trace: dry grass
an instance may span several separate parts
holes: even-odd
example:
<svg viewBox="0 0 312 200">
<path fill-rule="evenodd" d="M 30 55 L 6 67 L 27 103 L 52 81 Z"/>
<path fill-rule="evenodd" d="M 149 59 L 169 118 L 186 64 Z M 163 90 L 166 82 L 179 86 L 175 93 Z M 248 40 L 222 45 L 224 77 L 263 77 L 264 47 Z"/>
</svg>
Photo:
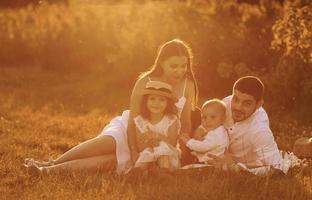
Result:
<svg viewBox="0 0 312 200">
<path fill-rule="evenodd" d="M 73 98 L 66 99 L 66 93 L 69 81 L 76 78 L 70 75 L 67 79 L 58 78 L 58 74 L 48 74 L 41 71 L 27 71 L 2 69 L 2 75 L 0 81 L 0 98 L 1 102 L 0 111 L 0 176 L 1 180 L 0 189 L 1 195 L 0 199 L 282 199 L 310 199 L 312 194 L 312 176 L 310 172 L 280 177 L 257 177 L 246 174 L 230 174 L 212 170 L 200 171 L 179 172 L 168 174 L 155 172 L 148 176 L 142 174 L 123 177 L 112 173 L 102 172 L 91 174 L 80 172 L 56 176 L 34 177 L 27 173 L 22 164 L 25 157 L 31 157 L 46 160 L 51 156 L 55 157 L 82 141 L 95 136 L 114 115 L 120 111 L 122 106 L 127 105 L 127 92 L 107 95 L 101 94 L 97 100 L 106 99 L 112 99 L 103 108 L 98 104 L 91 106 L 84 110 L 80 109 L 80 101 L 70 101 L 79 95 L 79 91 L 90 94 L 81 98 L 86 102 L 93 102 L 89 98 L 93 99 L 95 92 L 92 88 L 97 79 L 91 78 L 71 82 L 71 91 Z M 311 127 L 301 126 L 299 122 L 285 123 L 277 123 L 278 117 L 271 122 L 278 136 L 278 144 L 285 150 L 290 150 L 294 140 L 302 130 L 310 135 Z M 107 109 L 116 97 L 123 100 L 118 109 Z M 102 83 L 105 89 L 108 84 Z M 62 99 L 62 106 L 58 105 Z M 52 97 L 59 100 L 55 102 Z"/>
</svg>

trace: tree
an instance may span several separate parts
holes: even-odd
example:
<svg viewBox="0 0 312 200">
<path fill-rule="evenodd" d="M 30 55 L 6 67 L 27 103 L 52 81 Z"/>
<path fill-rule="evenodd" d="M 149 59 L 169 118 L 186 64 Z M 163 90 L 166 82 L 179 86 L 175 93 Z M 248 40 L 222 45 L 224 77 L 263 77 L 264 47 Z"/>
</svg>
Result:
<svg viewBox="0 0 312 200">
<path fill-rule="evenodd" d="M 312 60 L 312 2 L 303 0 L 293 2 L 289 1 L 285 2 L 283 11 L 279 19 L 278 18 L 272 28 L 273 34 L 272 48 L 280 53 L 280 58 L 272 76 L 271 81 L 275 80 L 275 85 L 283 96 L 284 105 L 298 109 L 304 107 L 301 105 L 311 102 L 312 98 L 312 66 L 311 68 Z"/>
</svg>

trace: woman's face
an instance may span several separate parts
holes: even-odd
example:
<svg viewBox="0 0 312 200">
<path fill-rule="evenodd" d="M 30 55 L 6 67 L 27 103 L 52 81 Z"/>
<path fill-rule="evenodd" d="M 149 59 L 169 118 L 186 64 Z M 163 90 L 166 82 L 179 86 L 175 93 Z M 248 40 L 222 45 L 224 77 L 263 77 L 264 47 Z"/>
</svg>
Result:
<svg viewBox="0 0 312 200">
<path fill-rule="evenodd" d="M 161 67 L 163 68 L 163 76 L 167 79 L 173 82 L 179 81 L 180 80 L 185 76 L 187 69 L 187 57 L 185 56 L 170 56 L 172 57 L 168 57 L 165 61 L 161 63 Z"/>
</svg>

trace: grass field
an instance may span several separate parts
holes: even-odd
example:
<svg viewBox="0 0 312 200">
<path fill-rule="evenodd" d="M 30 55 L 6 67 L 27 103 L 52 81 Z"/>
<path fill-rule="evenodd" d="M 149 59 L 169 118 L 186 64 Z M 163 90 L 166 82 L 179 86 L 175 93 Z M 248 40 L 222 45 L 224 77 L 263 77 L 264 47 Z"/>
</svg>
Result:
<svg viewBox="0 0 312 200">
<path fill-rule="evenodd" d="M 62 77 L 54 73 L 49 73 L 34 69 L 22 70 L 2 68 L 0 79 L 0 177 L 0 199 L 297 199 L 310 199 L 312 195 L 312 184 L 311 165 L 306 172 L 280 177 L 257 177 L 245 174 L 234 174 L 217 171 L 191 171 L 168 174 L 155 172 L 149 175 L 143 174 L 122 177 L 112 173 L 102 172 L 88 174 L 81 172 L 56 176 L 32 177 L 21 165 L 26 157 L 32 157 L 38 159 L 47 160 L 50 156 L 55 157 L 77 144 L 96 135 L 110 119 L 127 106 L 129 91 L 121 91 L 114 93 L 104 94 L 110 80 L 102 81 L 94 75 L 87 76 L 83 79 L 76 75 L 70 75 Z M 279 147 L 285 150 L 290 150 L 296 137 L 303 135 L 311 135 L 311 126 L 303 126 L 300 122 L 293 120 L 282 122 L 276 116 L 272 121 L 272 125 Z"/>
</svg>

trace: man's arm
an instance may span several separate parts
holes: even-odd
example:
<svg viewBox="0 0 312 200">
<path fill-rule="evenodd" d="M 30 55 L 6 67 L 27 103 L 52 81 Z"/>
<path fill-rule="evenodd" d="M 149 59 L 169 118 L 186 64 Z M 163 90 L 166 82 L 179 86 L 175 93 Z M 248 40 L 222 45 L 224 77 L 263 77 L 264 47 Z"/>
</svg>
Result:
<svg viewBox="0 0 312 200">
<path fill-rule="evenodd" d="M 271 131 L 268 127 L 263 129 L 259 130 L 255 135 L 252 141 L 252 149 L 254 153 L 256 153 L 257 157 L 257 161 L 260 161 L 262 167 L 263 166 L 271 166 L 276 167 L 281 164 L 282 160 L 280 153 Z M 247 165 L 248 168 L 254 166 L 249 166 Z"/>
<path fill-rule="evenodd" d="M 255 158 L 254 162 L 244 163 L 235 163 L 228 155 L 222 159 L 215 158 L 212 162 L 215 166 L 225 169 L 233 171 L 247 171 L 253 174 L 258 175 L 264 175 L 269 173 L 273 169 L 281 169 L 282 158 L 279 151 L 271 131 L 268 127 L 261 128 L 254 134 L 250 138 L 250 143 L 252 150 L 255 154 Z"/>
</svg>

